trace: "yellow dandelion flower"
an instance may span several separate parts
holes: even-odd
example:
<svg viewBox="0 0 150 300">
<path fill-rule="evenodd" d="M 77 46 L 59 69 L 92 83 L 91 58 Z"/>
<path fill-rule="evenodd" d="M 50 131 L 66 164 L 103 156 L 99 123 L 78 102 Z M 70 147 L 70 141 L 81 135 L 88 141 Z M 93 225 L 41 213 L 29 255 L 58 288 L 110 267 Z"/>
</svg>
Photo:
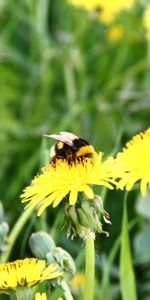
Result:
<svg viewBox="0 0 150 300">
<path fill-rule="evenodd" d="M 115 0 L 109 1 L 111 0 L 102 1 L 104 0 L 99 0 L 101 8 L 99 16 L 101 21 L 104 23 L 108 23 L 113 21 L 113 20 L 117 15 L 123 11 L 130 9 L 133 5 L 135 1 L 133 0 L 122 1 L 120 0 Z"/>
<path fill-rule="evenodd" d="M 5 264 L 1 264 L 0 267 L 0 291 L 13 290 L 19 287 L 27 286 L 30 287 L 38 283 L 46 280 L 55 278 L 63 274 L 64 273 L 56 271 L 57 266 L 54 264 L 52 264 L 47 267 L 46 266 L 45 260 L 39 260 L 35 258 L 25 258 L 27 259 L 17 260 L 13 262 L 9 262 Z"/>
<path fill-rule="evenodd" d="M 143 18 L 143 24 L 147 31 L 149 39 L 150 37 L 150 6 L 149 4 L 145 10 Z"/>
<path fill-rule="evenodd" d="M 107 23 L 112 22 L 115 17 L 121 12 L 125 10 L 130 9 L 133 5 L 135 1 L 136 0 L 128 0 L 124 1 L 118 0 L 95 0 L 69 0 L 70 3 L 74 5 L 86 9 L 84 10 L 93 11 L 97 11 L 97 12 L 99 15 L 101 21 L 105 23 Z"/>
<path fill-rule="evenodd" d="M 118 25 L 113 25 L 115 26 L 112 26 L 108 29 L 107 34 L 109 40 L 113 42 L 116 42 L 120 40 L 124 34 L 124 32 L 123 27 Z"/>
<path fill-rule="evenodd" d="M 150 128 L 148 128 L 145 132 L 141 132 L 141 133 L 135 136 L 128 142 L 123 150 L 117 154 L 116 163 L 122 172 L 123 174 L 119 184 L 122 187 L 126 187 L 127 190 L 130 190 L 137 181 L 141 180 L 140 187 L 141 193 L 144 197 L 146 194 L 146 190 L 147 186 L 150 186 Z"/>
<path fill-rule="evenodd" d="M 76 290 L 77 289 L 81 288 L 82 290 L 84 287 L 84 277 L 85 277 L 83 273 L 81 272 L 77 272 L 76 274 L 71 281 L 71 287 Z"/>
<path fill-rule="evenodd" d="M 89 199 L 94 198 L 94 194 L 91 185 L 101 185 L 106 187 L 110 189 L 113 189 L 112 183 L 115 184 L 115 182 L 113 179 L 115 176 L 114 163 L 114 159 L 111 157 L 106 160 L 107 161 L 102 162 L 102 153 L 95 153 L 92 158 L 85 158 L 77 160 L 71 164 L 68 164 L 68 161 L 64 159 L 57 159 L 55 164 L 50 163 L 46 167 L 42 169 L 42 174 L 38 175 L 32 181 L 31 185 L 25 189 L 20 198 L 23 198 L 22 202 L 29 202 L 26 207 L 35 207 L 36 205 L 40 206 L 38 213 L 39 217 L 46 207 L 53 203 L 53 207 L 56 207 L 62 200 L 65 196 L 69 195 L 69 204 L 73 205 L 76 203 L 79 192 L 84 192 Z"/>
<path fill-rule="evenodd" d="M 47 300 L 47 298 L 46 293 L 38 293 L 40 292 L 36 293 L 35 298 L 35 300 Z"/>
<path fill-rule="evenodd" d="M 38 293 L 40 292 L 36 293 L 35 298 L 35 300 L 47 300 L 47 298 L 46 293 Z M 57 300 L 62 300 L 64 299 L 59 297 Z"/>
</svg>

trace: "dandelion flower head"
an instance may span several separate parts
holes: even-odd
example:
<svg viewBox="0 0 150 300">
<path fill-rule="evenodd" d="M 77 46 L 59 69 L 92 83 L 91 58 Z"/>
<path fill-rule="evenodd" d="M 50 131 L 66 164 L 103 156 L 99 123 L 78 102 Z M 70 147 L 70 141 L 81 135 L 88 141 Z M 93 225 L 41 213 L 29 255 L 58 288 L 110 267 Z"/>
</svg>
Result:
<svg viewBox="0 0 150 300">
<path fill-rule="evenodd" d="M 86 9 L 84 10 L 93 11 L 97 11 L 102 22 L 107 23 L 112 22 L 115 17 L 121 12 L 132 7 L 135 1 L 136 0 L 128 0 L 124 1 L 118 0 L 95 0 L 69 0 L 70 3 L 74 5 Z"/>
<path fill-rule="evenodd" d="M 83 289 L 84 287 L 85 276 L 84 276 L 83 272 L 77 272 L 76 274 L 71 281 L 71 287 L 76 290 L 80 288 Z"/>
<path fill-rule="evenodd" d="M 94 198 L 94 194 L 91 185 L 101 185 L 113 190 L 113 184 L 116 182 L 112 179 L 115 177 L 114 163 L 114 159 L 110 157 L 104 161 L 102 161 L 103 152 L 97 153 L 93 150 L 92 157 L 79 157 L 70 163 L 69 163 L 67 159 L 55 159 L 55 163 L 51 162 L 43 168 L 41 174 L 36 176 L 32 181 L 30 186 L 26 187 L 20 198 L 23 198 L 22 202 L 27 202 L 27 207 L 34 207 L 37 205 L 39 208 L 38 213 L 39 217 L 46 207 L 52 204 L 54 208 L 60 203 L 65 196 L 69 195 L 69 204 L 74 205 L 77 200 L 79 192 L 84 192 L 86 196 L 90 199 Z M 90 144 L 90 147 L 94 148 Z"/>
<path fill-rule="evenodd" d="M 122 187 L 126 187 L 127 190 L 130 190 L 136 182 L 140 180 L 140 187 L 141 193 L 144 197 L 146 194 L 146 190 L 147 186 L 150 186 L 150 128 L 147 129 L 147 130 L 133 137 L 126 145 L 123 149 L 122 152 L 117 153 L 116 163 L 120 168 L 123 172 L 121 173 L 123 174 L 119 184 Z"/>
<path fill-rule="evenodd" d="M 46 293 L 41 293 L 37 292 L 35 296 L 35 300 L 47 300 L 47 298 Z M 59 297 L 57 300 L 62 300 L 64 299 Z"/>
<path fill-rule="evenodd" d="M 40 292 L 36 293 L 35 298 L 35 300 L 47 300 L 47 298 L 46 293 L 38 293 Z"/>
<path fill-rule="evenodd" d="M 1 264 L 0 267 L 0 291 L 13 290 L 20 286 L 21 287 L 26 286 L 31 287 L 36 284 L 38 283 L 46 280 L 55 278 L 63 274 L 60 272 L 56 271 L 57 266 L 54 264 L 52 264 L 47 267 L 46 268 L 45 260 L 39 260 L 35 258 L 26 258 L 21 260 L 17 260 L 13 262 L 9 262 L 5 264 Z"/>
<path fill-rule="evenodd" d="M 108 39 L 112 42 L 116 42 L 120 40 L 123 36 L 124 35 L 124 31 L 123 27 L 118 25 L 113 25 L 115 26 L 112 26 L 108 29 L 107 34 Z"/>
<path fill-rule="evenodd" d="M 148 38 L 150 38 L 150 3 L 146 8 L 144 13 L 143 20 L 143 24 L 145 28 L 146 29 L 148 34 Z"/>
</svg>

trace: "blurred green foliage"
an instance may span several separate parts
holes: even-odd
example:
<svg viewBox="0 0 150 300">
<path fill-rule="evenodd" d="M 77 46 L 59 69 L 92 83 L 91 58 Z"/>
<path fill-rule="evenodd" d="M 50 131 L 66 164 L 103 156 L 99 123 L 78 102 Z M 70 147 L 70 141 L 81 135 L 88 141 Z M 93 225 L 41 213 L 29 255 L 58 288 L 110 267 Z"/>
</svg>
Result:
<svg viewBox="0 0 150 300">
<path fill-rule="evenodd" d="M 17 1 L 3 0 L 0 4 L 0 180 L 1 184 L 0 195 L 6 214 L 6 219 L 12 227 L 23 211 L 23 206 L 20 201 L 19 196 L 25 186 L 29 184 L 31 179 L 45 163 L 45 153 L 53 143 L 45 139 L 43 134 L 57 133 L 61 131 L 70 131 L 89 140 L 97 150 L 103 151 L 107 155 L 114 153 L 134 134 L 149 127 L 150 107 L 149 47 L 145 31 L 142 24 L 143 5 L 140 1 L 129 11 L 120 15 L 112 25 L 101 24 L 96 18 L 62 0 L 21 0 Z M 116 242 L 121 232 L 123 192 L 109 192 L 106 196 L 105 208 L 109 211 L 113 225 L 109 230 L 111 238 L 107 239 L 103 236 L 97 237 L 96 242 L 97 268 L 97 283 L 96 294 L 99 295 L 100 291 L 99 279 L 103 277 L 103 270 L 107 256 L 111 255 L 111 249 L 116 249 L 107 276 L 110 280 L 108 286 L 110 299 L 120 299 L 119 274 L 118 268 L 119 262 L 118 248 Z M 149 269 L 150 261 L 148 250 L 150 243 L 148 236 L 148 220 L 142 210 L 135 210 L 139 190 L 134 190 L 130 195 L 128 201 L 129 222 L 135 221 L 136 226 L 131 229 L 131 244 L 136 239 L 132 253 L 139 299 L 146 300 L 150 299 L 150 287 L 148 283 L 150 273 Z M 43 229 L 52 232 L 56 240 L 76 257 L 77 264 L 81 269 L 83 265 L 82 253 L 78 255 L 82 246 L 78 240 L 71 241 L 67 240 L 65 231 L 61 231 L 62 223 L 62 212 L 57 209 L 49 208 L 47 214 L 40 219 L 36 218 L 34 213 L 16 243 L 11 256 L 15 258 L 30 254 L 28 243 L 30 233 L 36 230 Z M 118 24 L 123 27 L 124 33 L 119 41 L 111 41 L 107 34 L 110 26 Z M 138 240 L 139 238 L 146 240 L 144 254 L 147 258 L 143 265 Z"/>
</svg>

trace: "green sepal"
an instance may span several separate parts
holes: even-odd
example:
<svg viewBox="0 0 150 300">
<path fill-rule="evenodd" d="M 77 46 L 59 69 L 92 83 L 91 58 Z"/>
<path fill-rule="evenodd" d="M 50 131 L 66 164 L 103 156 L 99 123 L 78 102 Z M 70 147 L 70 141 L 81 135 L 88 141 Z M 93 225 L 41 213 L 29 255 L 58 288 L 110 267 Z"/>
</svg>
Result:
<svg viewBox="0 0 150 300">
<path fill-rule="evenodd" d="M 15 290 L 11 290 L 9 294 L 11 300 L 32 300 L 32 292 L 31 288 L 30 288 L 26 286 L 22 287 L 17 287 Z"/>
</svg>

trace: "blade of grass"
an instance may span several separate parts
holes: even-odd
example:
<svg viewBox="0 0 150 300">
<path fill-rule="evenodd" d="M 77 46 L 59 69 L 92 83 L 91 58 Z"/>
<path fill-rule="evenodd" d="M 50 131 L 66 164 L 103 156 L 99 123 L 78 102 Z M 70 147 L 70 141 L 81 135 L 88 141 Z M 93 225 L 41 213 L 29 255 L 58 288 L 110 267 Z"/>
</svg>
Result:
<svg viewBox="0 0 150 300">
<path fill-rule="evenodd" d="M 121 289 L 122 299 L 124 300 L 128 299 L 129 300 L 137 300 L 136 288 L 135 277 L 132 262 L 131 252 L 129 239 L 128 230 L 128 225 L 127 206 L 127 195 L 126 193 L 124 200 L 124 204 L 123 219 L 122 224 L 121 243 L 120 263 L 120 279 Z"/>
<path fill-rule="evenodd" d="M 101 284 L 101 299 L 107 298 L 107 300 L 112 299 L 112 296 L 110 286 L 110 272 L 114 261 L 120 246 L 121 242 L 121 235 L 119 235 L 116 239 L 110 252 L 103 269 L 103 272 Z M 130 223 L 129 222 L 127 228 L 128 232 L 138 223 L 139 219 L 138 218 L 134 218 Z"/>
</svg>

